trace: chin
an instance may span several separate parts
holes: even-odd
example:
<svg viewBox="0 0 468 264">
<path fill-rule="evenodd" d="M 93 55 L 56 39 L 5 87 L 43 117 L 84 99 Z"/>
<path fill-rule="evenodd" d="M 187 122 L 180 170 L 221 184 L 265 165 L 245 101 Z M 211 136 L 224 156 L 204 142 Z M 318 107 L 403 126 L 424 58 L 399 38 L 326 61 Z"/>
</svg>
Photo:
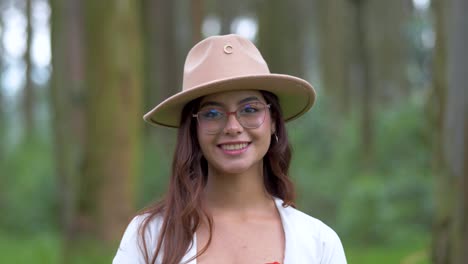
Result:
<svg viewBox="0 0 468 264">
<path fill-rule="evenodd" d="M 217 166 L 213 169 L 216 169 L 214 170 L 221 174 L 241 174 L 246 172 L 255 167 L 255 165 L 249 164 L 231 163 L 233 164 L 224 164 L 220 166 Z"/>
</svg>

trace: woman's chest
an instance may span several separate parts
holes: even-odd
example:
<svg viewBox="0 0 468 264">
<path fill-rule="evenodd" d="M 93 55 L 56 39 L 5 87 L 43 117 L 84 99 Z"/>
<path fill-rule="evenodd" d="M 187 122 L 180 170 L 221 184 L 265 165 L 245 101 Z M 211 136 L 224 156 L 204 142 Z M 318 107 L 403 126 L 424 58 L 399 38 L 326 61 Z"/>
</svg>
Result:
<svg viewBox="0 0 468 264">
<path fill-rule="evenodd" d="M 255 264 L 276 263 L 283 263 L 284 255 L 285 241 L 283 229 L 280 221 L 270 221 L 243 223 L 223 222 L 217 223 L 214 227 L 210 244 L 206 251 L 201 256 L 197 258 L 197 264 L 226 263 L 250 263 Z M 197 232 L 197 250 L 200 252 L 206 244 L 209 239 L 207 229 L 202 227 Z"/>
</svg>

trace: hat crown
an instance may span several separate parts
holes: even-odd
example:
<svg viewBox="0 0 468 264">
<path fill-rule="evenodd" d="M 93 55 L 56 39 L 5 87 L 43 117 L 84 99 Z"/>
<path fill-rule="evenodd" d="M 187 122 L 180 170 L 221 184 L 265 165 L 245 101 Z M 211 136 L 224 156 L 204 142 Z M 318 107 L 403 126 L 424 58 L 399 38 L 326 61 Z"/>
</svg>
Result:
<svg viewBox="0 0 468 264">
<path fill-rule="evenodd" d="M 255 45 L 245 38 L 232 34 L 230 35 L 209 37 L 196 45 L 190 50 L 185 61 L 183 81 L 183 91 L 188 90 L 198 86 L 218 81 L 239 77 L 253 75 L 270 74 L 269 69 L 265 61 Z"/>
</svg>

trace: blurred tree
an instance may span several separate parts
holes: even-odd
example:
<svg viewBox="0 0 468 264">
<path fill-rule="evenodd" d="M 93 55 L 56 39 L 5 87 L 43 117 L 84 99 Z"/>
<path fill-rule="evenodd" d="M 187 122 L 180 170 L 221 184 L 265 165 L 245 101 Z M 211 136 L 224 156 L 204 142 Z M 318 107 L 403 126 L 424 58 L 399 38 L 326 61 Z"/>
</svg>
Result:
<svg viewBox="0 0 468 264">
<path fill-rule="evenodd" d="M 332 1 L 318 0 L 317 16 L 319 25 L 320 59 L 323 90 L 334 103 L 331 109 L 334 113 L 334 118 L 342 119 L 350 117 L 353 103 L 355 104 L 360 117 L 360 151 L 364 167 L 369 164 L 372 156 L 374 130 L 372 125 L 374 108 L 373 103 L 373 87 L 371 83 L 372 67 L 372 54 L 370 49 L 369 18 L 370 8 L 369 1 L 364 0 Z"/>
<path fill-rule="evenodd" d="M 221 1 L 216 1 L 216 8 L 220 18 L 220 34 L 222 35 L 234 33 L 231 30 L 231 26 L 233 21 L 237 15 L 237 8 L 239 5 L 238 1 L 234 2 L 235 1 L 225 0 L 219 0 Z"/>
<path fill-rule="evenodd" d="M 203 10 L 203 0 L 195 0 L 191 1 L 191 7 L 192 27 L 192 45 L 194 45 L 200 41 L 201 41 L 202 37 L 202 32 Z"/>
<path fill-rule="evenodd" d="M 371 160 L 373 153 L 374 138 L 373 119 L 374 107 L 373 103 L 374 99 L 373 95 L 374 91 L 371 81 L 371 69 L 373 69 L 373 65 L 371 65 L 371 57 L 369 44 L 370 40 L 369 34 L 367 28 L 368 23 L 369 5 L 368 0 L 353 0 L 355 8 L 356 44 L 356 57 L 355 59 L 359 68 L 361 89 L 361 99 L 359 103 L 360 107 L 361 125 L 361 141 L 360 139 L 361 153 L 363 164 L 366 168 L 371 164 Z"/>
<path fill-rule="evenodd" d="M 162 87 L 160 87 L 158 81 L 160 77 L 160 74 L 158 70 L 158 55 L 157 51 L 159 50 L 158 33 L 159 18 L 158 3 L 161 1 L 151 0 L 143 0 L 141 6 L 142 29 L 143 33 L 142 38 L 144 46 L 143 50 L 144 54 L 143 58 L 144 62 L 144 108 L 147 110 L 154 106 L 154 104 L 160 100 L 159 91 Z"/>
<path fill-rule="evenodd" d="M 79 188 L 79 179 L 83 173 L 82 169 L 84 138 L 84 118 L 85 114 L 84 95 L 84 63 L 83 58 L 84 54 L 83 47 L 84 41 L 82 19 L 82 8 L 80 0 L 50 0 L 51 12 L 51 34 L 52 56 L 51 98 L 52 120 L 55 157 L 55 168 L 58 184 L 58 200 L 60 204 L 60 224 L 65 243 L 64 248 L 64 263 L 68 262 L 68 253 L 72 246 L 68 243 L 73 241 L 76 234 L 82 224 L 77 209 L 77 192 Z"/>
<path fill-rule="evenodd" d="M 337 117 L 348 115 L 350 113 L 351 101 L 350 72 L 352 48 L 357 46 L 354 42 L 356 41 L 355 30 L 353 30 L 353 22 L 351 1 L 317 0 L 316 21 L 318 28 L 318 38 L 320 49 L 320 68 L 323 90 L 326 95 L 336 101 L 332 109 L 338 113 Z M 357 73 L 363 73 L 362 70 Z"/>
<path fill-rule="evenodd" d="M 139 143 L 141 120 L 140 100 L 142 66 L 141 52 L 142 48 L 139 15 L 139 2 L 131 0 L 115 1 L 104 1 L 86 0 L 85 4 L 86 24 L 85 28 L 87 44 L 86 49 L 86 76 L 88 92 L 87 125 L 87 133 L 85 177 L 80 189 L 81 205 L 80 209 L 88 215 L 92 224 L 92 231 L 99 237 L 108 241 L 116 240 L 121 237 L 121 232 L 128 223 L 130 216 L 134 214 L 134 189 L 138 173 Z"/>
<path fill-rule="evenodd" d="M 446 2 L 441 0 L 436 0 L 432 2 L 432 9 L 435 15 L 435 21 L 436 43 L 434 51 L 433 73 L 434 71 L 433 88 L 429 103 L 432 116 L 433 136 L 434 140 L 433 151 L 433 164 L 435 179 L 435 210 L 433 232 L 433 245 L 432 258 L 435 264 L 442 264 L 451 263 L 450 249 L 451 245 L 450 235 L 452 227 L 453 219 L 452 211 L 453 211 L 455 182 L 453 177 L 447 177 L 444 167 L 443 142 L 444 113 L 445 109 L 447 85 L 446 67 L 447 57 L 447 49 L 446 45 L 447 33 L 446 17 L 447 7 Z"/>
<path fill-rule="evenodd" d="M 407 70 L 410 60 L 408 52 L 409 47 L 408 26 L 412 9 L 412 0 L 404 0 L 384 1 L 380 1 L 367 1 L 369 10 L 366 20 L 366 24 L 368 33 L 368 48 L 372 65 L 372 70 L 370 74 L 371 85 L 374 89 L 374 99 L 381 105 L 388 106 L 390 102 L 409 96 L 409 86 Z"/>
<path fill-rule="evenodd" d="M 259 49 L 267 62 L 271 72 L 278 72 L 295 75 L 295 76 L 304 77 L 304 60 L 303 56 L 304 50 L 304 25 L 301 19 L 301 15 L 305 5 L 303 1 L 292 1 L 273 0 L 271 1 L 260 1 L 257 7 L 259 19 L 258 40 Z"/>
<path fill-rule="evenodd" d="M 5 106 L 3 92 L 4 88 L 3 86 L 3 82 L 0 82 L 0 124 L 3 124 L 4 120 L 4 116 Z M 5 69 L 4 55 L 5 51 L 4 49 L 3 40 L 0 44 L 0 73 L 4 74 L 3 73 Z M 2 17 L 0 15 L 0 39 L 3 39 L 4 35 L 4 25 Z M 3 144 L 3 138 L 2 136 L 4 132 L 4 128 L 0 130 L 0 144 Z M 4 3 L 5 5 L 4 0 L 0 0 L 0 10 L 4 10 L 5 8 Z M 2 151 L 0 151 L 0 158 L 2 154 Z"/>
<path fill-rule="evenodd" d="M 6 147 L 5 145 L 6 141 L 4 136 L 6 133 L 6 129 L 5 110 L 5 105 L 3 93 L 3 82 L 0 82 L 0 168 L 4 167 L 3 166 L 3 161 L 5 158 L 5 151 Z M 5 190 L 6 182 L 5 177 L 0 177 L 0 210 L 5 211 L 6 203 Z M 3 41 L 0 44 L 0 73 L 4 72 L 4 52 Z M 2 17 L 0 15 L 0 39 L 3 39 L 4 33 L 4 26 Z M 4 10 L 4 1 L 0 0 L 0 10 Z"/>
<path fill-rule="evenodd" d="M 408 94 L 408 84 L 405 67 L 408 62 L 405 28 L 409 18 L 410 0 L 388 1 L 369 1 L 365 0 L 331 1 L 320 0 L 318 4 L 317 13 L 317 23 L 320 29 L 321 69 L 322 83 L 326 94 L 335 102 L 334 107 L 336 118 L 348 117 L 354 105 L 361 119 L 361 151 L 364 163 L 369 164 L 373 153 L 374 137 L 373 114 L 376 110 L 375 103 L 381 97 L 381 102 L 386 103 L 389 98 L 400 97 Z"/>
<path fill-rule="evenodd" d="M 465 80 L 468 73 L 468 56 L 464 50 L 468 41 L 468 20 L 465 15 L 468 10 L 468 2 L 462 0 L 442 1 L 433 1 L 433 8 L 436 19 L 436 47 L 434 65 L 433 95 L 431 103 L 434 103 L 434 125 L 436 129 L 434 152 L 434 166 L 436 170 L 436 207 L 434 223 L 433 252 L 432 252 L 434 263 L 440 264 L 451 263 L 464 263 L 468 257 L 468 198 L 468 177 L 467 164 L 468 136 L 467 127 L 468 123 L 466 116 L 468 109 Z"/>
<path fill-rule="evenodd" d="M 466 78 L 468 75 L 468 53 L 465 51 L 468 44 L 468 19 L 466 15 L 468 12 L 468 1 L 462 0 L 450 0 L 449 5 L 447 49 L 447 78 L 448 84 L 446 96 L 444 115 L 443 140 L 444 144 L 443 153 L 446 165 L 448 176 L 454 178 L 456 188 L 451 191 L 455 191 L 455 201 L 453 209 L 453 217 L 452 258 L 453 263 L 459 264 L 465 263 L 468 258 L 468 170 L 467 166 L 468 134 L 468 121 L 467 117 L 468 109 L 468 99 L 466 95 Z"/>
<path fill-rule="evenodd" d="M 176 38 L 176 33 L 177 29 L 176 25 L 175 8 L 175 1 L 158 1 L 158 5 L 157 10 L 158 14 L 157 18 L 158 36 L 156 40 L 158 43 L 157 58 L 159 75 L 158 92 L 158 102 L 163 100 L 179 91 L 181 86 L 181 68 L 178 67 L 178 52 Z"/>
<path fill-rule="evenodd" d="M 176 1 L 166 1 L 144 0 L 142 4 L 143 29 L 145 34 L 143 35 L 145 56 L 144 61 L 145 66 L 144 71 L 144 92 L 145 96 L 144 107 L 145 111 L 150 109 L 160 102 L 179 91 L 182 82 L 181 77 L 182 70 L 180 65 L 180 46 L 178 42 L 177 32 L 179 27 L 176 22 L 180 23 L 180 19 L 177 18 Z M 147 130 L 150 144 L 160 147 L 167 148 L 170 144 L 170 132 L 164 129 L 159 129 L 155 130 Z M 147 124 L 146 128 L 151 129 Z"/>
<path fill-rule="evenodd" d="M 26 27 L 26 49 L 24 55 L 24 61 L 26 66 L 25 79 L 25 84 L 22 96 L 23 111 L 24 117 L 24 129 L 26 138 L 30 138 L 34 132 L 34 104 L 35 100 L 34 87 L 32 80 L 32 57 L 31 53 L 32 45 L 33 32 L 32 23 L 32 10 L 33 0 L 25 0 Z"/>
</svg>

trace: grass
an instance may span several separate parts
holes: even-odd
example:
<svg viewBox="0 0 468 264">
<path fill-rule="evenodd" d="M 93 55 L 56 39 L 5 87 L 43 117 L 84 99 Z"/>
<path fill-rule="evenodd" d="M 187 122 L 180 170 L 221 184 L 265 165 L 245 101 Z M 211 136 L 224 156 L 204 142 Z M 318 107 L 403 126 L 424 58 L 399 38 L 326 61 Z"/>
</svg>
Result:
<svg viewBox="0 0 468 264">
<path fill-rule="evenodd" d="M 425 241 L 417 243 L 411 243 L 388 246 L 362 246 L 347 248 L 346 252 L 348 263 L 352 264 L 356 263 L 363 264 L 373 264 L 377 263 L 382 264 L 427 264 L 431 263 L 429 258 L 430 254 L 429 242 Z"/>
<path fill-rule="evenodd" d="M 0 263 L 15 263 L 56 264 L 63 263 L 78 264 L 91 263 L 95 264 L 106 263 L 110 263 L 115 253 L 115 249 L 105 248 L 101 243 L 91 240 L 83 241 L 77 244 L 73 251 L 69 260 L 63 261 L 61 253 L 62 245 L 58 235 L 50 233 L 38 234 L 32 237 L 16 236 L 0 233 Z M 373 264 L 377 263 L 382 264 L 430 264 L 428 251 L 429 245 L 429 241 L 422 241 L 390 246 L 349 246 L 350 244 L 346 242 L 346 253 L 349 264 Z"/>
<path fill-rule="evenodd" d="M 59 254 L 61 247 L 60 243 L 56 236 L 48 233 L 34 236 L 35 237 L 25 237 L 2 233 L 0 236 L 0 263 L 58 263 L 59 259 Z"/>
<path fill-rule="evenodd" d="M 63 245 L 58 235 L 50 233 L 38 234 L 31 237 L 19 236 L 4 233 L 0 233 L 0 263 L 12 263 L 23 264 L 21 263 L 52 264 L 66 263 L 75 264 L 86 264 L 91 263 L 95 264 L 104 263 L 111 263 L 113 256 L 115 253 L 115 249 L 109 249 L 98 242 L 93 240 L 87 240 L 76 243 L 76 247 L 72 249 L 67 261 L 62 254 Z"/>
</svg>

